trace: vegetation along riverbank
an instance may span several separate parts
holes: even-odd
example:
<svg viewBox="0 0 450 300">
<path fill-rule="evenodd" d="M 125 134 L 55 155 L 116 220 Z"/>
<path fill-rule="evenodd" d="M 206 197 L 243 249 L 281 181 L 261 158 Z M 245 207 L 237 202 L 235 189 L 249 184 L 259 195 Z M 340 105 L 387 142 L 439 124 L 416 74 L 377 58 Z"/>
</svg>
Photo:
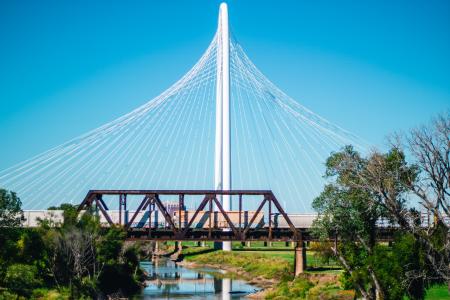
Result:
<svg viewBox="0 0 450 300">
<path fill-rule="evenodd" d="M 263 246 L 263 242 L 254 242 L 245 247 L 238 243 L 233 243 L 233 252 L 226 252 L 219 250 L 214 250 L 212 243 L 204 243 L 203 247 L 197 246 L 193 243 L 185 242 L 183 248 L 181 265 L 188 268 L 199 268 L 206 267 L 219 269 L 227 272 L 226 276 L 244 279 L 251 284 L 263 289 L 259 292 L 246 297 L 256 299 L 319 299 L 323 300 L 330 299 L 353 299 L 360 298 L 353 287 L 348 275 L 323 244 L 317 243 L 310 243 L 307 254 L 307 262 L 308 268 L 305 273 L 295 278 L 293 273 L 294 253 L 293 247 L 274 242 L 271 247 Z M 428 300 L 434 299 L 439 300 L 448 299 L 447 286 L 438 284 L 429 288 L 424 298 Z M 396 299 L 393 297 L 385 299 Z M 400 299 L 409 299 L 405 297 Z"/>
<path fill-rule="evenodd" d="M 216 251 L 209 247 L 183 247 L 183 260 L 181 264 L 186 267 L 196 268 L 201 267 L 210 267 L 225 270 L 229 276 L 241 278 L 263 289 L 262 291 L 247 297 L 251 298 L 282 299 L 300 299 L 308 297 L 310 299 L 354 299 L 354 291 L 342 289 L 339 280 L 340 271 L 334 261 L 330 260 L 324 262 L 313 252 L 308 253 L 308 260 L 312 267 L 304 274 L 294 279 L 293 268 L 293 248 L 284 246 L 284 243 L 273 243 L 272 247 L 263 247 L 261 242 L 255 242 L 249 247 L 245 247 L 235 244 L 232 252 Z"/>
<path fill-rule="evenodd" d="M 135 294 L 141 290 L 145 275 L 139 266 L 139 247 L 135 244 L 129 244 L 125 243 L 126 234 L 123 228 L 117 227 L 101 228 L 96 215 L 92 212 L 86 212 L 81 218 L 77 218 L 77 212 L 75 207 L 71 205 L 63 205 L 59 208 L 64 210 L 64 224 L 53 224 L 44 219 L 38 228 L 20 228 L 22 216 L 20 199 L 13 193 L 0 189 L 0 203 L 1 207 L 0 230 L 0 299 L 104 299 L 109 296 L 126 297 Z"/>
</svg>

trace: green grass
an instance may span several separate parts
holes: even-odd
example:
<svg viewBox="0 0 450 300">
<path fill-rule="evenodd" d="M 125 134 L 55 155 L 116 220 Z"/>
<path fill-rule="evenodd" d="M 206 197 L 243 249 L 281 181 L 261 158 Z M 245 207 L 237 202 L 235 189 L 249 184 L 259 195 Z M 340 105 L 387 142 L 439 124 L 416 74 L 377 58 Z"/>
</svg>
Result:
<svg viewBox="0 0 450 300">
<path fill-rule="evenodd" d="M 285 281 L 280 283 L 275 289 L 266 295 L 266 299 L 286 300 L 295 299 L 303 299 L 342 300 L 350 300 L 354 299 L 354 291 L 348 290 L 343 290 L 337 285 L 333 283 L 315 284 L 310 281 L 306 276 L 301 276 L 290 282 Z"/>
<path fill-rule="evenodd" d="M 256 244 L 254 248 L 234 248 L 232 252 L 230 253 L 219 251 L 213 251 L 211 243 L 210 247 L 191 247 L 187 246 L 183 249 L 183 253 L 187 261 L 194 261 L 202 263 L 214 264 L 218 262 L 213 259 L 220 259 L 219 261 L 223 264 L 231 263 L 231 266 L 240 266 L 244 262 L 240 260 L 238 264 L 233 264 L 233 261 L 228 261 L 228 256 L 226 255 L 241 257 L 246 261 L 261 260 L 268 260 L 270 265 L 272 262 L 281 263 L 284 265 L 289 267 L 289 273 L 293 273 L 294 257 L 294 253 L 293 249 L 276 247 L 260 247 Z M 338 274 L 342 272 L 338 265 L 333 261 L 328 264 L 324 264 L 315 256 L 313 252 L 309 251 L 307 254 L 307 265 L 310 269 L 306 273 L 315 274 Z M 222 253 L 220 257 L 217 257 L 218 253 Z"/>
<path fill-rule="evenodd" d="M 210 250 L 207 248 L 187 248 L 182 250 L 186 261 L 193 261 L 202 264 L 212 264 L 220 266 L 226 266 L 240 268 L 255 277 L 260 276 L 269 279 L 276 279 L 280 280 L 288 277 L 292 278 L 293 274 L 293 265 L 286 260 L 282 258 L 252 252 L 250 253 L 239 251 L 226 252 L 222 251 L 214 251 L 204 252 Z"/>
<path fill-rule="evenodd" d="M 244 246 L 239 242 L 232 242 L 233 252 L 237 253 L 261 255 L 278 259 L 283 259 L 293 266 L 294 260 L 294 249 L 291 245 L 287 246 L 284 242 L 273 242 L 271 246 L 264 246 L 264 242 L 260 241 L 251 242 L 251 247 Z M 322 262 L 313 251 L 306 251 L 307 260 L 308 272 L 311 273 L 327 274 L 325 273 L 336 274 L 341 272 L 341 271 L 336 261 L 332 260 L 327 263 Z M 186 254 L 188 250 L 190 254 L 194 254 L 197 250 L 204 253 L 208 249 L 213 249 L 213 242 L 204 242 L 206 248 L 200 247 L 197 246 L 197 242 L 186 241 L 181 243 L 184 247 L 188 247 L 182 252 Z M 168 242 L 167 246 L 173 246 L 175 242 Z"/>
<path fill-rule="evenodd" d="M 283 259 L 293 264 L 294 260 L 294 254 L 292 250 L 291 251 L 287 251 L 271 250 L 270 251 L 266 250 L 245 250 L 235 249 L 232 251 L 239 253 L 256 254 L 268 256 L 268 257 L 279 258 Z"/>
<path fill-rule="evenodd" d="M 434 286 L 428 290 L 425 299 L 428 300 L 446 300 L 450 299 L 450 294 L 449 294 L 447 285 L 437 285 L 439 286 Z"/>
</svg>

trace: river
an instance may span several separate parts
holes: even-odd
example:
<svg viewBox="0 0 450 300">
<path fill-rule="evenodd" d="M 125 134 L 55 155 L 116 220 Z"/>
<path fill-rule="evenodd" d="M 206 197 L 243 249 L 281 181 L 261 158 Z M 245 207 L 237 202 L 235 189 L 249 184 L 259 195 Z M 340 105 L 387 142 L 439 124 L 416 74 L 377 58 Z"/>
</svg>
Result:
<svg viewBox="0 0 450 300">
<path fill-rule="evenodd" d="M 219 270 L 206 268 L 200 269 L 190 269 L 180 266 L 165 258 L 161 258 L 151 262 L 141 262 L 141 267 L 148 272 L 150 279 L 147 283 L 148 285 L 142 292 L 140 299 L 236 299 L 240 299 L 259 290 L 259 288 L 249 284 L 243 280 L 227 278 L 227 274 Z"/>
</svg>

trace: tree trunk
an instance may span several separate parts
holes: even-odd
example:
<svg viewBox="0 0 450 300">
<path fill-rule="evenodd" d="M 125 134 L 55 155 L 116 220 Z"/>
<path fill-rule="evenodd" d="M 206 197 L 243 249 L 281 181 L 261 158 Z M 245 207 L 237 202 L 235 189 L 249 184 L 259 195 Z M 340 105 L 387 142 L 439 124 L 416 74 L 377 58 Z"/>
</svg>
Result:
<svg viewBox="0 0 450 300">
<path fill-rule="evenodd" d="M 375 299 L 378 300 L 384 300 L 384 291 L 383 291 L 381 286 L 372 268 L 368 267 L 370 268 L 368 269 L 372 279 L 375 285 Z"/>
<path fill-rule="evenodd" d="M 350 266 L 345 259 L 337 250 L 337 248 L 335 248 L 331 247 L 332 250 L 334 254 L 339 260 L 348 272 L 352 275 L 353 271 Z M 373 299 L 367 291 L 357 282 L 355 282 L 356 289 L 360 292 L 364 300 L 371 300 Z"/>
</svg>

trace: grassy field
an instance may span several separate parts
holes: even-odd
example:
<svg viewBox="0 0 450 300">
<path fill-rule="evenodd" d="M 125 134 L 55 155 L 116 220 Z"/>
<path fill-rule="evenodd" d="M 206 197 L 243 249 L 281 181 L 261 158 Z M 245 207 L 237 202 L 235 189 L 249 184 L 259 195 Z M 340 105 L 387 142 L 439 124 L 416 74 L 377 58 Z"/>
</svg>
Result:
<svg viewBox="0 0 450 300">
<path fill-rule="evenodd" d="M 249 274 L 256 277 L 261 276 L 267 279 L 275 279 L 280 280 L 293 278 L 292 268 L 292 264 L 285 259 L 268 255 L 238 251 L 227 252 L 221 251 L 211 251 L 210 248 L 191 248 L 183 249 L 184 260 L 204 264 L 209 264 L 218 266 L 240 268 Z"/>
<path fill-rule="evenodd" d="M 233 252 L 240 253 L 251 253 L 261 255 L 265 255 L 270 257 L 283 259 L 293 265 L 294 261 L 294 247 L 290 245 L 288 246 L 283 242 L 273 242 L 271 246 L 264 246 L 264 242 L 256 241 L 258 242 L 252 242 L 250 247 L 244 246 L 239 242 L 232 242 Z M 324 273 L 329 272 L 334 274 L 341 271 L 338 265 L 334 260 L 331 260 L 327 263 L 322 262 L 313 251 L 307 251 L 307 260 L 308 272 L 313 273 Z M 197 242 L 183 242 L 182 245 L 186 247 L 195 249 L 197 246 Z M 204 242 L 205 247 L 212 248 L 213 246 L 213 242 Z M 173 245 L 175 242 L 169 242 L 168 245 Z"/>
<path fill-rule="evenodd" d="M 425 298 L 427 300 L 446 300 L 450 299 L 450 292 L 449 294 L 447 285 L 441 285 L 437 286 L 434 286 L 430 289 L 428 291 Z"/>
</svg>

